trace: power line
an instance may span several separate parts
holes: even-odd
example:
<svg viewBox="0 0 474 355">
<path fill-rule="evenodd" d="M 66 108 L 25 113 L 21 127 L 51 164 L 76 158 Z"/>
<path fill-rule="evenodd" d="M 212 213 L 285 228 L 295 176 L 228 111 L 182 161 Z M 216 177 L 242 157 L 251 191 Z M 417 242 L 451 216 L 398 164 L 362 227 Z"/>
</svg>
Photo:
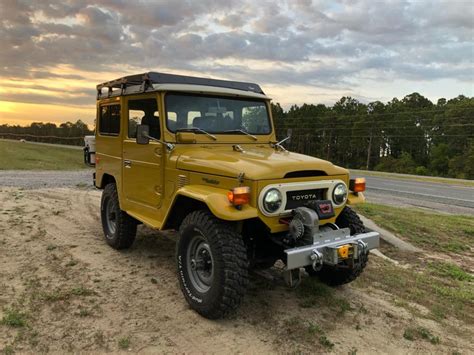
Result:
<svg viewBox="0 0 474 355">
<path fill-rule="evenodd" d="M 361 113 L 349 114 L 339 113 L 331 111 L 327 111 L 321 114 L 323 115 L 330 116 L 354 117 L 377 116 L 401 115 L 408 114 L 419 114 L 432 113 L 430 114 L 439 113 L 445 113 L 451 109 L 462 109 L 460 110 L 466 109 L 473 110 L 474 108 L 473 106 L 467 106 L 463 107 L 460 107 L 444 109 L 430 110 L 419 110 L 405 111 L 387 112 L 377 113 L 373 112 Z M 288 111 L 283 115 L 291 115 L 291 111 Z M 301 107 L 294 111 L 298 113 L 298 109 L 301 109 Z M 291 118 L 297 118 L 296 116 Z M 286 117 L 292 117 L 288 116 Z"/>
<path fill-rule="evenodd" d="M 295 117 L 277 118 L 273 119 L 277 122 L 280 121 L 292 121 L 307 120 L 309 121 L 314 120 L 314 121 L 332 119 L 333 121 L 328 123 L 334 125 L 356 123 L 364 124 L 373 123 L 387 123 L 410 122 L 439 121 L 437 120 L 443 121 L 455 119 L 474 119 L 474 117 L 458 116 L 441 117 L 421 118 L 398 119 L 396 120 L 376 120 L 368 121 L 356 120 L 345 119 L 351 116 L 346 117 L 344 116 L 334 116 L 330 117 L 326 116 L 303 116 L 301 117 Z M 338 118 L 344 118 L 344 121 L 334 121 Z M 368 115 L 364 117 L 374 118 L 372 115 Z"/>
<path fill-rule="evenodd" d="M 373 127 L 366 126 L 364 127 L 324 127 L 320 128 L 316 127 L 313 127 L 309 125 L 299 125 L 296 127 L 288 125 L 283 126 L 277 126 L 276 129 L 280 129 L 291 128 L 297 130 L 303 130 L 324 131 L 347 130 L 364 130 L 371 129 L 371 130 L 375 129 L 379 130 L 392 129 L 420 129 L 425 131 L 434 128 L 432 127 L 410 126 L 399 126 Z M 474 126 L 474 124 L 469 123 L 467 124 L 456 124 L 439 126 L 440 128 L 453 127 L 461 127 Z"/>
<path fill-rule="evenodd" d="M 357 136 L 351 135 L 335 135 L 331 137 L 334 138 L 371 138 L 369 137 L 376 138 L 428 138 L 447 137 L 457 137 L 474 138 L 474 135 L 442 135 L 444 134 L 437 135 L 433 135 L 426 137 L 427 136 L 407 135 L 393 135 L 387 134 L 389 135 L 365 135 L 361 136 L 361 135 Z M 330 137 L 325 137 L 328 138 Z"/>
<path fill-rule="evenodd" d="M 64 139 L 71 139 L 69 140 L 78 139 L 82 139 L 85 137 L 70 137 L 52 136 L 35 135 L 29 134 L 21 134 L 5 132 L 0 132 L 0 135 L 5 135 L 21 137 L 25 136 L 33 138 L 45 138 Z"/>
<path fill-rule="evenodd" d="M 474 135 L 447 134 L 421 135 L 403 135 L 397 134 L 393 135 L 389 134 L 383 135 L 378 134 L 354 135 L 340 135 L 334 134 L 325 136 L 317 135 L 313 135 L 309 133 L 305 133 L 307 134 L 302 134 L 297 136 L 291 137 L 297 140 L 302 139 L 310 137 L 313 138 L 317 137 L 323 139 L 349 138 L 383 138 L 387 139 L 394 138 L 411 138 L 426 139 L 441 138 L 445 137 L 448 138 L 450 137 L 467 138 L 469 139 L 474 138 Z"/>
</svg>

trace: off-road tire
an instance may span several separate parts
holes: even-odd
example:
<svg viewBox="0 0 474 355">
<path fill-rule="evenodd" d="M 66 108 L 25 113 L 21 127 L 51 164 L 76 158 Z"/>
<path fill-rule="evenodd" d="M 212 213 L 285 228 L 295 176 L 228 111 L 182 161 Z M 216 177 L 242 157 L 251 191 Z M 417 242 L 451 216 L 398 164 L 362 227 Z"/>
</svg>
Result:
<svg viewBox="0 0 474 355">
<path fill-rule="evenodd" d="M 113 182 L 106 185 L 102 193 L 101 204 L 101 219 L 105 240 L 113 248 L 119 250 L 131 247 L 135 239 L 137 228 L 137 221 L 126 213 L 120 209 L 118 195 L 116 186 Z M 115 230 L 111 229 L 107 220 L 108 204 L 110 204 L 109 209 L 114 213 L 115 223 Z"/>
<path fill-rule="evenodd" d="M 231 225 L 214 217 L 210 212 L 203 210 L 198 210 L 187 215 L 179 228 L 176 255 L 178 277 L 182 291 L 191 308 L 203 316 L 210 319 L 218 319 L 226 316 L 237 308 L 240 304 L 246 291 L 248 283 L 248 266 L 247 251 L 243 241 L 241 235 L 234 230 Z M 196 238 L 208 245 L 212 259 L 213 276 L 206 291 L 199 290 L 193 283 L 196 279 L 188 263 L 192 249 L 193 242 Z"/>
<path fill-rule="evenodd" d="M 342 228 L 350 228 L 350 234 L 352 235 L 360 233 L 365 233 L 366 229 L 362 221 L 354 210 L 347 206 L 345 206 L 343 210 L 340 214 L 336 220 L 336 225 Z"/>
<path fill-rule="evenodd" d="M 352 282 L 362 273 L 368 261 L 368 253 L 361 255 L 358 261 L 353 268 L 342 266 L 334 266 L 324 265 L 320 271 L 315 272 L 310 265 L 305 268 L 307 273 L 311 276 L 316 276 L 324 283 L 331 286 L 337 286 Z M 336 224 L 341 228 L 349 228 L 351 235 L 363 233 L 367 230 L 359 217 L 351 208 L 346 206 L 336 220 Z"/>
</svg>

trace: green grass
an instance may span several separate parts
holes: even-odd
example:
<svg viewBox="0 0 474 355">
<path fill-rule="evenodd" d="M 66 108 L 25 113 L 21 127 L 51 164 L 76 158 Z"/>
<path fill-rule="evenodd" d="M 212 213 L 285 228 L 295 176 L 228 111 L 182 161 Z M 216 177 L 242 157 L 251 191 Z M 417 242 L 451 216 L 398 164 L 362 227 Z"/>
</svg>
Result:
<svg viewBox="0 0 474 355">
<path fill-rule="evenodd" d="M 335 345 L 326 335 L 325 331 L 318 325 L 311 322 L 308 322 L 297 316 L 290 318 L 283 321 L 283 328 L 286 332 L 286 336 L 290 338 L 290 339 L 299 343 L 303 343 L 312 344 L 314 347 L 316 341 L 320 345 L 327 350 L 331 350 Z M 315 353 L 321 353 L 320 349 L 314 348 Z"/>
<path fill-rule="evenodd" d="M 27 324 L 26 318 L 27 318 L 26 314 L 14 308 L 13 308 L 5 310 L 5 315 L 4 315 L 0 323 L 11 327 L 22 328 L 20 327 L 25 327 Z"/>
<path fill-rule="evenodd" d="M 380 226 L 388 230 L 393 232 L 402 238 L 422 248 L 439 252 L 452 252 L 457 253 L 469 251 L 474 245 L 474 217 L 470 216 L 437 214 L 409 208 L 400 208 L 383 205 L 368 203 L 356 205 L 356 211 L 371 219 Z"/>
<path fill-rule="evenodd" d="M 93 290 L 86 288 L 82 286 L 78 286 L 69 290 L 62 290 L 58 289 L 48 292 L 43 292 L 39 294 L 39 298 L 44 301 L 53 302 L 62 301 L 67 300 L 71 298 L 71 296 L 91 296 L 97 294 Z"/>
<path fill-rule="evenodd" d="M 325 348 L 332 349 L 334 347 L 334 343 L 331 342 L 325 335 L 321 335 L 319 338 L 319 343 L 325 347 Z"/>
<path fill-rule="evenodd" d="M 450 278 L 454 280 L 463 281 L 474 281 L 474 277 L 455 264 L 444 262 L 440 262 L 436 261 L 438 262 L 433 262 L 429 263 L 429 269 L 431 269 L 433 274 L 437 276 Z"/>
<path fill-rule="evenodd" d="M 14 349 L 12 345 L 6 345 L 2 350 L 2 354 L 7 355 L 11 355 L 15 353 Z"/>
<path fill-rule="evenodd" d="M 78 313 L 76 314 L 79 315 L 81 317 L 87 317 L 92 315 L 92 312 L 90 310 L 82 308 L 80 308 Z"/>
<path fill-rule="evenodd" d="M 88 296 L 95 295 L 95 292 L 82 286 L 78 286 L 80 287 L 73 288 L 71 291 L 72 294 L 78 296 Z"/>
<path fill-rule="evenodd" d="M 321 282 L 315 278 L 306 278 L 296 290 L 297 296 L 300 300 L 299 306 L 303 308 L 319 307 L 329 308 L 336 311 L 340 316 L 351 309 L 350 303 L 344 298 L 338 296 L 335 289 Z"/>
<path fill-rule="evenodd" d="M 124 349 L 128 349 L 130 345 L 130 339 L 128 337 L 124 337 L 124 338 L 119 339 L 118 344 L 119 348 Z"/>
<path fill-rule="evenodd" d="M 83 162 L 83 154 L 81 150 L 67 148 L 46 146 L 26 142 L 24 143 L 13 141 L 6 141 L 0 140 L 0 170 L 74 170 L 87 168 Z"/>
<path fill-rule="evenodd" d="M 454 278 L 451 272 L 446 274 L 444 265 L 440 270 L 437 265 L 433 270 L 433 263 L 428 265 L 423 261 L 419 261 L 409 268 L 404 268 L 376 258 L 371 258 L 368 268 L 353 284 L 357 287 L 375 287 L 395 296 L 393 300 L 395 304 L 406 308 L 419 316 L 417 307 L 411 307 L 412 302 L 426 307 L 429 311 L 428 318 L 440 321 L 448 316 L 452 316 L 468 323 L 474 322 L 474 284 L 464 277 L 465 272 L 451 266 L 447 270 L 457 270 Z M 458 276 L 463 274 L 460 281 Z"/>
<path fill-rule="evenodd" d="M 357 176 L 358 171 L 363 175 L 372 176 L 392 178 L 396 179 L 405 180 L 413 180 L 417 181 L 439 183 L 451 185 L 474 186 L 474 181 L 460 179 L 429 176 L 412 175 L 408 174 L 402 174 L 387 172 L 376 171 L 358 170 L 354 170 L 351 175 Z"/>
<path fill-rule="evenodd" d="M 395 233 L 402 238 L 418 246 L 426 252 L 416 256 L 412 255 L 404 261 L 410 260 L 407 269 L 376 258 L 372 258 L 367 271 L 354 284 L 365 287 L 371 285 L 394 295 L 396 304 L 403 306 L 415 314 L 420 312 L 412 303 L 419 304 L 426 307 L 429 311 L 428 317 L 440 321 L 449 315 L 470 323 L 474 322 L 474 277 L 466 270 L 452 262 L 431 259 L 429 255 L 432 252 L 471 255 L 471 251 L 474 246 L 474 217 L 466 216 L 438 214 L 415 209 L 393 207 L 368 203 L 356 207 L 357 211 L 371 219 L 380 226 Z M 433 343 L 439 341 L 419 329 L 408 329 L 405 335 L 406 339 L 419 337 L 427 339 Z M 400 252 L 396 255 L 402 257 L 409 257 Z"/>
<path fill-rule="evenodd" d="M 433 344 L 439 344 L 440 340 L 438 336 L 434 336 L 429 330 L 423 327 L 419 327 L 415 328 L 411 327 L 409 327 L 405 329 L 403 336 L 406 340 L 413 341 L 417 339 L 423 339 L 428 341 Z"/>
</svg>

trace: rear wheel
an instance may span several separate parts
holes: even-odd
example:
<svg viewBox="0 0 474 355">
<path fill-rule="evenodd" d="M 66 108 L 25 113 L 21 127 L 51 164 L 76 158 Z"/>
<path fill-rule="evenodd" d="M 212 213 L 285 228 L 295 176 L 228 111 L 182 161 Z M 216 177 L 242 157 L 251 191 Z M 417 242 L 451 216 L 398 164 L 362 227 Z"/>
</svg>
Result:
<svg viewBox="0 0 474 355">
<path fill-rule="evenodd" d="M 233 230 L 232 226 L 216 218 L 209 212 L 202 210 L 190 213 L 184 220 L 179 229 L 179 239 L 177 245 L 177 268 L 181 289 L 187 301 L 192 308 L 204 317 L 212 319 L 224 317 L 239 306 L 244 296 L 248 282 L 248 265 L 246 249 L 240 234 Z"/>
<path fill-rule="evenodd" d="M 306 270 L 309 275 L 318 277 L 323 282 L 331 286 L 336 286 L 345 284 L 353 281 L 361 274 L 368 261 L 368 253 L 364 253 L 359 258 L 352 266 L 347 262 L 335 266 L 323 265 L 322 269 L 316 272 L 311 266 L 307 266 Z M 341 228 L 349 228 L 351 236 L 352 235 L 366 232 L 365 226 L 358 216 L 350 207 L 346 206 L 336 220 L 336 224 Z"/>
<path fill-rule="evenodd" d="M 109 183 L 103 191 L 101 201 L 101 218 L 105 239 L 108 244 L 115 249 L 125 249 L 130 247 L 133 243 L 135 239 L 137 227 L 137 221 L 120 208 L 116 185 L 113 183 Z"/>
</svg>

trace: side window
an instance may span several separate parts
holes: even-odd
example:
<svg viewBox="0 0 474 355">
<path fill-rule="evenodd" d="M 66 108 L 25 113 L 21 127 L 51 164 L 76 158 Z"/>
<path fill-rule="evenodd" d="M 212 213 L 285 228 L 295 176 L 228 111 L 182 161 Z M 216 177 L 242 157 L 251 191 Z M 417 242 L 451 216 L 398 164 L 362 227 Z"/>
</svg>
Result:
<svg viewBox="0 0 474 355">
<path fill-rule="evenodd" d="M 137 126 L 141 124 L 149 127 L 150 136 L 159 139 L 161 138 L 159 115 L 158 107 L 156 99 L 140 99 L 136 100 L 128 100 L 128 138 L 136 138 L 137 132 Z"/>
<path fill-rule="evenodd" d="M 116 105 L 106 105 L 100 107 L 99 128 L 99 133 L 105 135 L 110 135 L 117 136 L 120 131 L 120 105 L 114 104 Z"/>
</svg>

